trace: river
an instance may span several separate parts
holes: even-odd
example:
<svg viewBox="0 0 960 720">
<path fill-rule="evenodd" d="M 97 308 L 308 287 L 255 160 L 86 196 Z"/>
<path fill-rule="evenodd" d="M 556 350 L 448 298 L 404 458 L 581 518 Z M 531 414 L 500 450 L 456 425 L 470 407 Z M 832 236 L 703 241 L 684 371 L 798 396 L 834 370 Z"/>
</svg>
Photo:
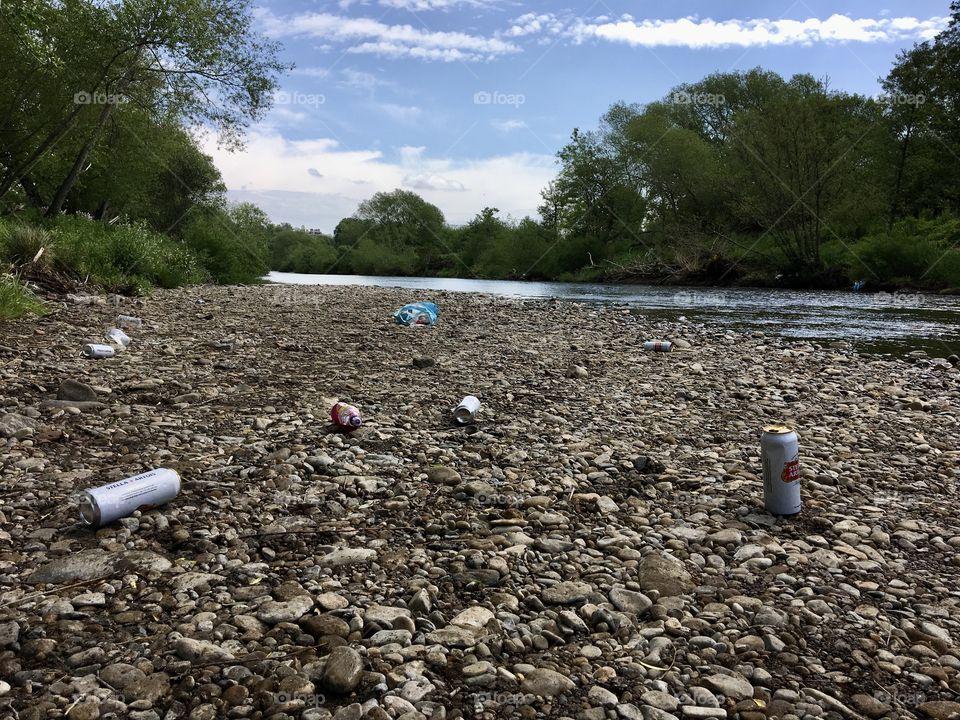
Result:
<svg viewBox="0 0 960 720">
<path fill-rule="evenodd" d="M 410 288 L 411 300 L 428 299 L 430 290 L 483 293 L 515 298 L 556 298 L 562 300 L 623 305 L 650 317 L 674 319 L 684 316 L 689 320 L 730 326 L 741 331 L 759 330 L 786 337 L 823 341 L 848 340 L 861 352 L 900 355 L 915 350 L 924 350 L 932 356 L 944 357 L 960 353 L 960 296 L 934 295 L 909 292 L 890 293 L 805 291 L 741 288 L 718 288 L 437 278 L 319 275 L 271 272 L 266 279 L 272 282 L 286 284 L 355 285 Z"/>
</svg>

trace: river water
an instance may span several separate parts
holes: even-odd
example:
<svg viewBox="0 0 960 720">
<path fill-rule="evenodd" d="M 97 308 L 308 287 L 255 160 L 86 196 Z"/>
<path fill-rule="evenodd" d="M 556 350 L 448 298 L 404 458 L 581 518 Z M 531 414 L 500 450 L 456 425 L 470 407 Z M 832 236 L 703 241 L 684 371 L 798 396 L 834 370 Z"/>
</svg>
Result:
<svg viewBox="0 0 960 720">
<path fill-rule="evenodd" d="M 440 278 L 382 277 L 347 275 L 319 275 L 271 272 L 266 279 L 285 284 L 354 285 L 409 288 L 412 300 L 429 299 L 430 290 L 483 293 L 515 298 L 554 298 L 573 301 L 625 305 L 644 315 L 656 318 L 673 319 L 683 316 L 690 320 L 729 326 L 738 330 L 758 330 L 787 337 L 824 341 L 848 340 L 862 352 L 899 355 L 915 350 L 924 350 L 933 356 L 943 357 L 960 353 L 960 297 L 914 293 L 889 293 L 802 291 L 767 289 L 679 287 Z"/>
</svg>

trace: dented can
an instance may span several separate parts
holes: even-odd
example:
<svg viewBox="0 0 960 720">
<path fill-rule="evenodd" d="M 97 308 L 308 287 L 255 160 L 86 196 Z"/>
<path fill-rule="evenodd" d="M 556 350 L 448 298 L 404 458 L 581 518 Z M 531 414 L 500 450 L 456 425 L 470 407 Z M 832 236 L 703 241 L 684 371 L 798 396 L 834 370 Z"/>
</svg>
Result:
<svg viewBox="0 0 960 720">
<path fill-rule="evenodd" d="M 82 351 L 86 357 L 94 359 L 100 359 L 113 357 L 115 354 L 115 350 L 112 346 L 103 344 L 94 344 L 86 344 Z"/>
<path fill-rule="evenodd" d="M 116 320 L 116 324 L 119 328 L 130 329 L 141 329 L 143 325 L 142 319 L 134 316 L 120 314 Z"/>
<path fill-rule="evenodd" d="M 161 468 L 153 470 L 100 487 L 87 489 L 81 495 L 79 505 L 80 519 L 86 525 L 93 527 L 100 527 L 127 516 L 138 510 L 147 510 L 165 504 L 177 497 L 180 491 L 181 483 L 179 475 L 173 470 Z"/>
<path fill-rule="evenodd" d="M 456 423 L 460 425 L 465 425 L 475 420 L 481 404 L 478 398 L 472 395 L 468 395 L 462 399 L 458 406 L 453 411 L 453 416 Z"/>
<path fill-rule="evenodd" d="M 671 341 L 659 340 L 652 340 L 643 342 L 643 349 L 647 351 L 666 352 L 671 351 L 672 345 Z"/>
<path fill-rule="evenodd" d="M 127 347 L 131 343 L 131 339 L 121 328 L 112 328 L 106 333 L 106 337 L 113 342 L 123 347 Z"/>
<path fill-rule="evenodd" d="M 764 427 L 761 437 L 761 453 L 765 507 L 769 513 L 779 515 L 793 515 L 799 513 L 801 509 L 800 476 L 798 438 L 797 434 L 793 429 L 783 425 L 769 425 Z"/>
<path fill-rule="evenodd" d="M 360 412 L 356 407 L 342 402 L 337 402 L 331 410 L 331 418 L 335 425 L 349 429 L 354 429 L 360 427 L 362 423 Z"/>
</svg>

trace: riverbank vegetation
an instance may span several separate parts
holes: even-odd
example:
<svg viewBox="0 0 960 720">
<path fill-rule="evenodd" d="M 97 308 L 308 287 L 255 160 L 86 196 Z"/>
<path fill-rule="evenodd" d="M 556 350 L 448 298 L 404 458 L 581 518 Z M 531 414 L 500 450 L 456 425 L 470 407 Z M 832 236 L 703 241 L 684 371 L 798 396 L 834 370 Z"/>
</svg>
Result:
<svg viewBox="0 0 960 720">
<path fill-rule="evenodd" d="M 80 0 L 70 3 L 3 0 L 0 53 L 7 60 L 0 82 L 0 316 L 9 317 L 38 308 L 28 287 L 58 289 L 89 282 L 109 291 L 132 292 L 197 282 L 254 283 L 270 269 L 309 272 L 839 287 L 862 281 L 867 289 L 906 286 L 933 289 L 960 287 L 960 114 L 960 1 L 953 3 L 950 24 L 937 38 L 902 52 L 877 98 L 848 93 L 805 74 L 787 79 L 765 70 L 716 74 L 678 87 L 658 102 L 613 104 L 593 131 L 575 130 L 558 155 L 558 177 L 543 190 L 539 218 L 504 218 L 496 208 L 482 208 L 470 222 L 454 228 L 438 208 L 405 189 L 373 195 L 328 236 L 273 223 L 253 204 L 229 205 L 220 172 L 200 149 L 198 127 L 239 148 L 246 126 L 264 117 L 286 65 L 279 60 L 279 47 L 256 33 L 248 0 Z"/>
</svg>

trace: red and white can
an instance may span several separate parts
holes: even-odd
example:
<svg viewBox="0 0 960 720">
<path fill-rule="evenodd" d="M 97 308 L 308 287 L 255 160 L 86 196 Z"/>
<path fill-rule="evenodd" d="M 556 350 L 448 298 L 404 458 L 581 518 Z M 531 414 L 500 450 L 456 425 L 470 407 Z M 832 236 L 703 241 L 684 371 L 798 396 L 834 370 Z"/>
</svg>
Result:
<svg viewBox="0 0 960 720">
<path fill-rule="evenodd" d="M 341 402 L 337 402 L 331 410 L 331 418 L 334 424 L 344 428 L 353 429 L 360 427 L 362 420 L 359 410 L 354 406 Z"/>
<path fill-rule="evenodd" d="M 661 340 L 651 340 L 643 342 L 643 349 L 647 351 L 664 352 L 670 352 L 673 344 L 669 341 Z"/>
<path fill-rule="evenodd" d="M 784 425 L 769 425 L 764 427 L 761 437 L 761 454 L 764 489 L 764 500 L 767 511 L 777 515 L 793 515 L 799 513 L 801 509 L 800 476 L 798 437 L 794 430 Z"/>
</svg>

